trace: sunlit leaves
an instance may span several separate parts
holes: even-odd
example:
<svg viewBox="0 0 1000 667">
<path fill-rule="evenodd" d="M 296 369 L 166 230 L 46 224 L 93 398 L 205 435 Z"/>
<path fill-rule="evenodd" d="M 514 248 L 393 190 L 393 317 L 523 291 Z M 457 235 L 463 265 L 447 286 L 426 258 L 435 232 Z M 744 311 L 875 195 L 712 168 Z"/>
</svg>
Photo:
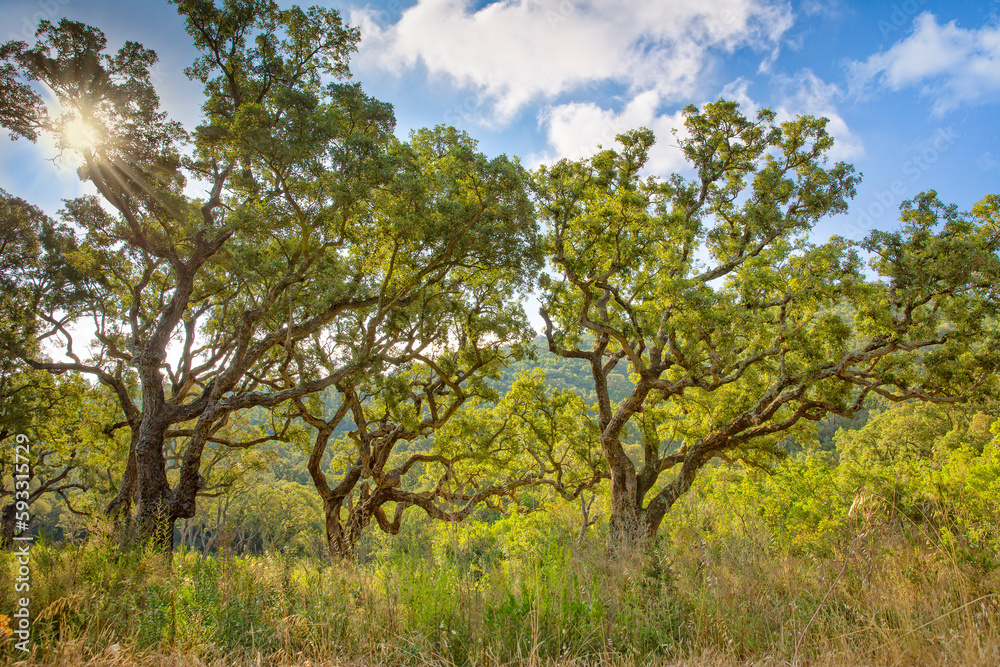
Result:
<svg viewBox="0 0 1000 667">
<path fill-rule="evenodd" d="M 102 53 L 107 43 L 102 31 L 64 18 L 57 26 L 42 20 L 36 35 L 39 42 L 32 48 L 21 42 L 11 42 L 2 46 L 4 80 L 13 93 L 0 104 L 5 125 L 14 135 L 36 140 L 40 132 L 51 133 L 60 149 L 74 152 L 83 164 L 81 174 L 117 198 L 135 199 L 152 210 L 162 211 L 173 206 L 184 180 L 179 171 L 178 143 L 184 136 L 179 124 L 168 121 L 158 107 L 160 101 L 151 83 L 150 68 L 156 61 L 156 54 L 134 42 L 128 42 L 115 54 Z M 55 95 L 46 105 L 42 94 Z"/>
<path fill-rule="evenodd" d="M 14 43 L 3 47 L 4 124 L 22 137 L 77 128 L 73 139 L 103 200 L 83 198 L 67 203 L 64 215 L 80 233 L 65 233 L 64 248 L 47 248 L 42 261 L 56 260 L 88 287 L 75 311 L 56 314 L 51 303 L 33 312 L 72 357 L 73 340 L 65 326 L 86 319 L 97 329 L 94 358 L 51 364 L 53 371 L 81 368 L 115 388 L 137 448 L 150 453 L 145 479 L 160 479 L 159 488 L 139 485 L 140 507 L 162 507 L 171 489 L 171 519 L 190 515 L 203 481 L 198 467 L 215 445 L 240 446 L 279 436 L 278 429 L 248 430 L 227 422 L 255 407 L 273 409 L 281 422 L 285 402 L 334 386 L 363 392 L 362 407 L 384 411 L 357 424 L 388 419 L 420 431 L 426 404 L 409 403 L 422 386 L 445 402 L 459 398 L 452 385 L 484 397 L 504 358 L 518 351 L 531 332 L 516 297 L 531 289 L 540 260 L 527 174 L 514 159 L 484 157 L 468 136 L 449 128 L 421 131 L 405 144 L 395 137 L 392 106 L 369 97 L 349 76 L 347 62 L 359 38 L 334 9 L 283 9 L 269 0 L 177 0 L 176 4 L 201 55 L 187 73 L 205 85 L 204 122 L 189 136 L 160 112 L 149 74 L 156 55 L 132 42 L 111 56 L 100 30 L 68 21 L 41 25 L 36 46 Z M 183 450 L 178 476 L 167 478 L 160 462 L 165 440 Z M 50 117 L 32 86 L 48 84 L 67 108 Z M 182 187 L 186 175 L 207 185 L 202 198 L 188 198 Z M 52 292 L 65 298 L 65 279 Z"/>
<path fill-rule="evenodd" d="M 546 244 L 551 270 L 543 280 L 546 333 L 552 352 L 589 361 L 595 385 L 603 449 L 611 469 L 614 512 L 641 522 L 644 498 L 664 470 L 683 461 L 683 468 L 648 507 L 659 516 L 689 486 L 697 470 L 714 456 L 741 458 L 754 465 L 765 465 L 784 437 L 808 435 L 805 424 L 830 412 L 847 415 L 859 410 L 870 392 L 901 399 L 955 400 L 982 386 L 996 362 L 987 323 L 994 321 L 1000 265 L 997 260 L 996 201 L 987 199 L 969 217 L 940 203 L 932 191 L 903 206 L 900 232 L 874 232 L 862 246 L 879 278 L 866 275 L 856 245 L 838 237 L 819 245 L 809 235 L 820 217 L 845 211 L 859 179 L 852 166 L 826 159 L 833 142 L 824 120 L 806 116 L 780 123 L 766 108 L 749 119 L 732 101 L 685 108 L 686 136 L 677 140 L 696 176 L 689 180 L 675 173 L 665 181 L 640 175 L 654 137 L 644 129 L 618 136 L 619 147 L 573 162 L 565 160 L 535 172 L 536 193 L 547 228 Z M 683 449 L 665 458 L 656 444 L 661 428 L 643 427 L 646 445 L 641 453 L 630 443 L 637 425 L 658 418 L 672 439 L 684 442 Z M 604 384 L 617 361 L 627 364 L 635 387 L 630 398 L 613 405 Z"/>
</svg>

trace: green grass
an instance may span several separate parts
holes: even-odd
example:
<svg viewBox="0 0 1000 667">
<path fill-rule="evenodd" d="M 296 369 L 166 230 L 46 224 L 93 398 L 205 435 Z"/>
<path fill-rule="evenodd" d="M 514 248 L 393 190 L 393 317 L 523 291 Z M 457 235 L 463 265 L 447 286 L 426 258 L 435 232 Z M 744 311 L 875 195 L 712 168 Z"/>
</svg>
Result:
<svg viewBox="0 0 1000 667">
<path fill-rule="evenodd" d="M 331 565 L 319 559 L 291 558 L 278 554 L 240 558 L 177 552 L 171 561 L 152 553 L 120 553 L 106 545 L 36 546 L 32 552 L 33 655 L 25 661 L 8 640 L 0 645 L 0 659 L 26 665 L 187 665 L 532 665 L 792 664 L 813 665 L 867 664 L 1000 665 L 1000 573 L 955 560 L 944 547 L 921 545 L 899 533 L 868 534 L 835 549 L 835 558 L 772 553 L 765 539 L 733 536 L 707 550 L 699 544 L 674 542 L 642 554 L 608 555 L 598 536 L 582 546 L 557 534 L 537 547 L 484 560 L 475 545 L 453 536 L 449 550 L 395 543 L 360 565 Z M 0 611 L 13 608 L 12 586 L 1 585 Z M 13 559 L 5 554 L 0 562 L 4 578 L 13 571 Z"/>
</svg>

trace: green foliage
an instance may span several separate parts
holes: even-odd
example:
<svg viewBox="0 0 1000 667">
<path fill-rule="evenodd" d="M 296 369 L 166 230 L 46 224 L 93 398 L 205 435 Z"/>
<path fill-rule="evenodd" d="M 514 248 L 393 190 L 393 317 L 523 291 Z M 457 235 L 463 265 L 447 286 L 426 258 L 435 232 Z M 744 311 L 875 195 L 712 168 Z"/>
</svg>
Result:
<svg viewBox="0 0 1000 667">
<path fill-rule="evenodd" d="M 919 405 L 895 407 L 878 414 L 860 430 L 837 434 L 847 479 L 845 483 L 858 490 L 858 499 L 865 501 L 883 515 L 918 526 L 934 541 L 943 540 L 949 543 L 960 558 L 989 567 L 1000 565 L 1000 507 L 997 479 L 1000 446 L 995 435 L 1000 428 L 995 416 L 975 406 L 944 407 Z"/>
<path fill-rule="evenodd" d="M 13 41 L 0 49 L 4 125 L 16 136 L 55 135 L 58 145 L 83 157 L 82 178 L 93 183 L 100 196 L 68 201 L 62 215 L 71 226 L 55 228 L 38 210 L 4 195 L 4 203 L 40 249 L 49 284 L 43 290 L 32 263 L 4 265 L 4 285 L 37 296 L 21 316 L 26 335 L 5 345 L 4 352 L 39 370 L 88 373 L 114 390 L 132 437 L 129 466 L 124 470 L 112 511 L 127 514 L 135 501 L 140 539 L 151 538 L 152 527 L 194 516 L 197 497 L 228 483 L 224 449 L 303 439 L 293 402 L 334 387 L 391 397 L 406 373 L 468 380 L 474 393 L 530 331 L 516 297 L 530 291 L 541 260 L 527 174 L 514 158 L 483 156 L 469 136 L 450 127 L 415 131 L 408 142 L 396 140 L 391 106 L 373 99 L 349 79 L 348 60 L 360 36 L 331 9 L 282 9 L 272 1 L 228 0 L 224 3 L 175 1 L 200 56 L 186 73 L 205 86 L 202 123 L 189 133 L 161 113 L 148 71 L 156 55 L 131 42 L 112 55 L 100 30 L 70 21 L 41 25 L 35 46 Z M 90 359 L 75 354 L 72 330 L 85 319 L 96 326 Z M 31 344 L 42 337 L 52 340 L 70 360 L 49 361 Z M 183 187 L 189 177 L 208 184 L 203 199 L 188 198 Z M 75 142 L 71 129 L 83 123 L 95 140 Z M 44 106 L 37 90 L 47 85 L 57 104 Z M 392 415 L 411 422 L 421 417 L 419 408 L 411 415 Z M 39 243 L 56 232 L 62 243 Z"/>
<path fill-rule="evenodd" d="M 24 475 L 29 481 L 28 489 L 16 488 L 25 495 L 17 498 L 29 502 L 32 532 L 58 537 L 71 537 L 80 532 L 85 516 L 100 510 L 107 500 L 106 471 L 117 466 L 127 453 L 127 444 L 122 444 L 108 428 L 116 419 L 115 405 L 109 404 L 106 392 L 91 386 L 78 373 L 56 376 L 29 368 L 6 375 L 0 373 L 0 467 L 0 509 L 3 515 L 0 541 L 7 547 L 14 534 L 15 482 Z"/>
<path fill-rule="evenodd" d="M 54 136 L 59 149 L 79 152 L 99 196 L 68 201 L 58 224 L 35 207 L 0 190 L 0 443 L 23 431 L 36 443 L 31 493 L 46 536 L 92 535 L 86 546 L 37 546 L 36 637 L 46 647 L 71 638 L 89 655 L 101 653 L 108 637 L 123 638 L 139 653 L 170 647 L 225 661 L 353 659 L 394 664 L 616 660 L 639 654 L 664 662 L 706 645 L 744 663 L 765 653 L 798 659 L 801 640 L 812 626 L 836 645 L 881 657 L 876 640 L 910 645 L 962 617 L 967 637 L 982 625 L 997 646 L 995 571 L 1000 565 L 1000 425 L 994 403 L 1000 273 L 1000 198 L 991 194 L 965 214 L 928 191 L 902 205 L 900 230 L 873 232 L 862 244 L 810 236 L 819 218 L 844 211 L 859 179 L 851 166 L 826 159 L 833 141 L 822 118 L 779 122 L 770 109 L 748 118 L 726 100 L 687 110 L 681 146 L 694 177 L 644 175 L 653 135 L 644 128 L 620 135 L 617 147 L 527 173 L 515 158 L 484 156 L 468 134 L 443 126 L 396 139 L 392 109 L 349 81 L 348 60 L 360 36 L 331 9 L 282 8 L 270 0 L 174 0 L 201 55 L 187 72 L 204 86 L 203 122 L 189 133 L 162 114 L 148 73 L 156 55 L 131 41 L 112 55 L 100 30 L 74 22 L 41 23 L 34 47 L 16 41 L 0 46 L 0 122 L 16 137 Z M 175 526 L 183 547 L 173 557 L 111 548 L 106 525 L 87 520 L 112 498 L 119 519 L 137 501 L 139 527 Z M 542 269 L 544 338 L 534 338 L 521 304 Z M 81 352 L 71 332 L 84 321 L 96 323 L 93 351 Z M 359 565 L 320 563 L 327 551 L 348 557 L 360 543 Z M 83 121 L 97 136 L 85 145 L 73 141 L 71 127 Z M 211 184 L 202 200 L 184 194 L 189 177 Z M 12 448 L 0 452 L 0 476 L 9 481 Z M 0 569 L 9 580 L 17 561 L 3 554 Z M 52 360 L 45 341 L 55 341 L 67 360 Z M 57 105 L 42 104 L 41 85 L 55 93 Z M 597 516 L 613 520 L 589 532 Z"/>
<path fill-rule="evenodd" d="M 781 441 L 811 442 L 816 436 L 811 424 L 831 414 L 847 418 L 863 409 L 870 395 L 902 400 L 955 401 L 987 393 L 1000 358 L 996 357 L 1000 234 L 996 198 L 987 198 L 967 214 L 940 202 L 932 190 L 902 205 L 900 231 L 874 232 L 860 245 L 835 237 L 820 245 L 810 235 L 820 217 L 845 211 L 859 179 L 852 166 L 826 159 L 833 142 L 824 120 L 806 116 L 782 123 L 766 108 L 748 119 L 733 102 L 723 101 L 685 109 L 686 136 L 678 141 L 696 176 L 645 177 L 642 172 L 655 137 L 644 128 L 618 136 L 618 146 L 585 159 L 541 167 L 534 175 L 540 213 L 547 225 L 546 248 L 551 270 L 542 279 L 546 339 L 553 354 L 586 364 L 597 408 L 600 443 L 612 479 L 613 521 L 620 529 L 652 532 L 708 461 L 738 459 L 757 466 L 773 465 L 786 451 Z M 624 387 L 612 373 L 627 363 L 630 383 Z M 871 274 L 866 274 L 858 248 L 869 253 Z M 627 393 L 612 400 L 611 386 Z"/>
<path fill-rule="evenodd" d="M 668 540 L 702 539 L 710 550 L 722 549 L 735 542 L 745 544 L 767 557 L 781 554 L 833 558 L 858 534 L 877 534 L 890 529 L 902 531 L 918 541 L 938 545 L 944 556 L 990 569 L 1000 566 L 1000 508 L 998 504 L 997 463 L 1000 450 L 994 437 L 996 419 L 975 406 L 951 407 L 905 403 L 883 409 L 859 429 L 838 431 L 836 452 L 805 451 L 786 459 L 772 474 L 721 467 L 712 468 L 695 488 L 695 498 L 681 508 L 678 517 L 667 525 Z"/>
</svg>

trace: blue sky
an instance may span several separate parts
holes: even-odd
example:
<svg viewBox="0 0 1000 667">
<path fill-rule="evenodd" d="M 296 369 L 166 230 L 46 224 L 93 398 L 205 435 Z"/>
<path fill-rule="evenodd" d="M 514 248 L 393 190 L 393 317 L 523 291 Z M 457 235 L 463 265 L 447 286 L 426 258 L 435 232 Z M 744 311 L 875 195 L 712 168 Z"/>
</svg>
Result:
<svg viewBox="0 0 1000 667">
<path fill-rule="evenodd" d="M 681 127 L 680 108 L 724 97 L 739 100 L 746 111 L 767 105 L 786 118 L 805 113 L 827 116 L 836 141 L 833 157 L 853 162 L 865 176 L 849 213 L 821 223 L 815 233 L 820 240 L 834 234 L 860 239 L 870 228 L 892 229 L 900 201 L 930 187 L 965 210 L 987 193 L 1000 192 L 1000 139 L 996 130 L 1000 103 L 1000 2 L 956 3 L 915 0 L 881 3 L 811 0 L 790 3 L 772 0 L 380 0 L 363 4 L 344 0 L 320 0 L 362 28 L 363 42 L 351 68 L 369 93 L 394 105 L 401 137 L 414 128 L 445 123 L 470 131 L 486 153 L 517 155 L 530 167 L 565 156 L 579 158 L 611 143 L 616 133 L 638 126 L 651 127 L 659 138 L 650 163 L 650 173 L 665 175 L 685 168 L 669 131 Z M 182 74 L 195 55 L 181 20 L 166 0 L 0 0 L 0 40 L 29 39 L 38 20 L 67 16 L 102 28 L 114 49 L 130 38 L 156 50 L 161 60 L 153 74 L 165 109 L 190 128 L 197 124 L 201 91 Z M 0 186 L 55 213 L 62 199 L 85 192 L 68 160 L 55 159 L 51 144 L 4 141 L 0 150 Z"/>
</svg>

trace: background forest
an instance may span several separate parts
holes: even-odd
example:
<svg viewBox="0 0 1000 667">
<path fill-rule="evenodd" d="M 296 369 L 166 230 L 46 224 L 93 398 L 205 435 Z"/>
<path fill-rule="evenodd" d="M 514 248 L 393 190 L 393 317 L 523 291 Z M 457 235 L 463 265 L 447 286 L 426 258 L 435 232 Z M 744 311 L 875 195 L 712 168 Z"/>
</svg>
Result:
<svg viewBox="0 0 1000 667">
<path fill-rule="evenodd" d="M 993 402 L 943 406 L 909 403 L 896 405 L 874 400 L 853 418 L 830 416 L 817 423 L 812 437 L 783 441 L 784 459 L 769 469 L 738 465 L 717 464 L 695 488 L 681 524 L 696 533 L 671 542 L 703 541 L 698 521 L 711 533 L 744 532 L 751 525 L 772 534 L 767 541 L 783 544 L 790 554 L 832 557 L 838 544 L 856 528 L 855 515 L 877 507 L 900 522 L 931 530 L 935 541 L 945 539 L 969 561 L 993 570 L 1000 555 L 997 431 Z M 289 443 L 271 443 L 250 449 L 219 448 L 210 463 L 218 488 L 205 495 L 197 515 L 177 524 L 174 542 L 179 548 L 209 554 L 257 555 L 276 552 L 321 559 L 326 556 L 321 503 L 312 486 L 307 468 L 308 448 Z M 543 502 L 557 508 L 562 529 L 581 541 L 589 536 L 606 540 L 607 501 L 597 489 L 574 502 L 559 502 L 543 494 L 508 518 L 485 507 L 474 518 L 486 525 L 475 530 L 460 523 L 440 525 L 417 513 L 396 537 L 375 530 L 367 534 L 358 552 L 359 562 L 372 562 L 385 551 L 416 546 L 392 546 L 405 537 L 417 544 L 463 535 L 462 540 L 479 539 L 492 567 L 504 556 L 504 533 L 526 522 L 533 524 L 547 520 L 532 516 Z M 54 543 L 83 542 L 113 495 L 115 458 L 102 459 L 95 450 L 88 464 L 77 466 L 58 486 L 77 484 L 68 504 L 57 493 L 40 495 L 33 505 L 38 534 Z M 543 338 L 537 338 L 535 360 L 513 363 L 497 384 L 501 393 L 508 393 L 519 373 L 542 368 L 548 385 L 560 390 L 571 389 L 592 405 L 593 390 L 583 365 L 548 354 Z M 614 373 L 612 390 L 619 401 L 632 386 L 623 373 Z M 433 448 L 430 440 L 418 440 L 396 454 L 401 458 Z M 85 405 L 63 415 L 69 424 L 55 431 L 71 431 Z M 334 434 L 344 439 L 354 425 L 345 420 Z M 329 452 L 323 467 L 333 465 Z M 719 512 L 732 513 L 723 522 Z"/>
<path fill-rule="evenodd" d="M 100 29 L 69 20 L 41 23 L 33 41 L 0 45 L 0 121 L 13 139 L 46 140 L 80 159 L 79 176 L 98 193 L 66 201 L 56 220 L 22 198 L 0 191 L 0 510 L 0 655 L 16 664 L 460 665 L 543 664 L 996 664 L 1000 657 L 1000 329 L 1000 196 L 988 195 L 966 212 L 927 191 L 901 204 L 898 226 L 857 240 L 813 238 L 819 220 L 846 211 L 861 175 L 833 158 L 827 119 L 744 110 L 727 99 L 685 109 L 675 140 L 688 163 L 683 173 L 650 175 L 646 168 L 656 136 L 639 127 L 585 158 L 525 169 L 516 157 L 484 155 L 470 135 L 445 125 L 397 138 L 392 107 L 367 95 L 347 67 L 360 35 L 329 8 L 283 8 L 266 0 L 173 0 L 200 55 L 185 73 L 205 88 L 202 123 L 187 129 L 162 112 L 150 72 L 157 55 L 132 41 L 112 53 Z M 15 632 L 22 562 L 13 548 L 28 534 L 38 538 L 30 552 L 31 648 L 19 648 Z M 524 312 L 530 296 L 539 300 L 542 336 Z"/>
</svg>

